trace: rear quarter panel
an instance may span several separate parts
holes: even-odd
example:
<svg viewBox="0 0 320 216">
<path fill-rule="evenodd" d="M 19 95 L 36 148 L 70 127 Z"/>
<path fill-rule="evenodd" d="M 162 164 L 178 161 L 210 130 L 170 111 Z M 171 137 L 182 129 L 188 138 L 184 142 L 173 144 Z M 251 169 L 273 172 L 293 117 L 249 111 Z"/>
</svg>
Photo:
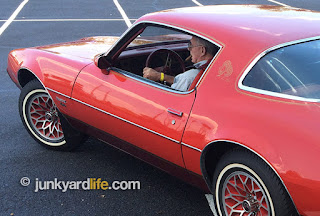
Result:
<svg viewBox="0 0 320 216">
<path fill-rule="evenodd" d="M 211 67 L 205 78 L 198 87 L 196 100 L 183 137 L 183 142 L 203 151 L 205 146 L 216 141 L 225 140 L 236 143 L 256 153 L 272 166 L 286 186 L 298 209 L 301 214 L 320 214 L 320 207 L 316 198 L 320 192 L 320 173 L 318 168 L 320 151 L 319 137 L 320 105 L 316 103 L 311 103 L 278 98 L 244 91 L 239 89 L 237 84 L 240 77 L 240 72 L 244 70 L 250 60 L 243 61 L 245 57 L 239 61 L 233 53 L 226 48 L 222 54 Z M 183 147 L 186 168 L 201 175 L 200 162 L 201 152 L 197 152 L 191 149 Z"/>
</svg>

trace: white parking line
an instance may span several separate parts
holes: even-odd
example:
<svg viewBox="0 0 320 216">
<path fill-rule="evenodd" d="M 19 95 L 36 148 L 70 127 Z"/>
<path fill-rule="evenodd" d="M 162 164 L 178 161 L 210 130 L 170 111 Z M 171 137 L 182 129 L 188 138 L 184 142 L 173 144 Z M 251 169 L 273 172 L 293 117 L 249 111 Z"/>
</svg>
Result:
<svg viewBox="0 0 320 216">
<path fill-rule="evenodd" d="M 25 5 L 29 0 L 24 0 L 14 12 L 6 22 L 1 26 L 0 31 L 0 35 L 2 35 L 2 34 L 6 29 L 12 22 L 23 8 Z"/>
<path fill-rule="evenodd" d="M 118 0 L 113 0 L 114 3 L 118 9 L 123 18 L 124 19 L 127 26 L 130 27 L 132 24 L 127 16 L 125 12 L 119 3 Z"/>
<path fill-rule="evenodd" d="M 218 216 L 214 205 L 213 195 L 211 194 L 205 194 L 205 196 L 208 202 L 210 208 L 214 216 Z"/>
<path fill-rule="evenodd" d="M 192 0 L 196 5 L 200 6 L 204 6 L 204 5 L 200 3 L 196 0 Z"/>
<path fill-rule="evenodd" d="M 16 19 L 12 21 L 15 22 L 74 22 L 81 21 L 79 22 L 94 21 L 124 21 L 124 19 Z M 130 19 L 131 21 L 135 21 L 137 19 Z M 0 20 L 0 22 L 3 21 L 8 21 L 6 20 Z"/>
<path fill-rule="evenodd" d="M 290 6 L 277 1 L 273 0 L 267 0 L 270 2 L 284 6 L 288 7 L 292 7 Z"/>
</svg>

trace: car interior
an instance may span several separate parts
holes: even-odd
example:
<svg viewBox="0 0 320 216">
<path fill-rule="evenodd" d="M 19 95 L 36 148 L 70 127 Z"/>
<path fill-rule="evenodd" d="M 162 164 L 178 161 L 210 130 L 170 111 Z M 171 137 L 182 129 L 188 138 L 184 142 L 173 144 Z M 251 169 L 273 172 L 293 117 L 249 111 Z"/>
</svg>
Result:
<svg viewBox="0 0 320 216">
<path fill-rule="evenodd" d="M 182 31 L 156 25 L 149 25 L 143 28 L 134 38 L 129 44 L 127 44 L 113 61 L 112 66 L 118 72 L 134 77 L 138 79 L 142 79 L 146 82 L 150 82 L 159 85 L 163 87 L 170 88 L 170 86 L 143 78 L 143 70 L 146 66 L 154 69 L 159 72 L 162 72 L 171 76 L 175 76 L 194 67 L 191 61 L 190 54 L 188 50 L 188 43 L 193 36 Z"/>
</svg>

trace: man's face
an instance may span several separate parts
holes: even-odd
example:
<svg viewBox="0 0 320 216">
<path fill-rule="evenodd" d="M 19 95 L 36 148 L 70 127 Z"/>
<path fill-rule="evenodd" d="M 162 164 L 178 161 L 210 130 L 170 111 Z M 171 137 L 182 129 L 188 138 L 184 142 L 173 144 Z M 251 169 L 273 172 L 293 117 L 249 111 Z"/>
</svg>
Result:
<svg viewBox="0 0 320 216">
<path fill-rule="evenodd" d="M 196 63 L 200 61 L 200 57 L 202 56 L 202 52 L 203 46 L 197 43 L 196 39 L 193 36 L 191 40 L 190 39 L 190 44 L 189 48 L 190 54 L 192 57 L 191 61 L 194 63 Z"/>
</svg>

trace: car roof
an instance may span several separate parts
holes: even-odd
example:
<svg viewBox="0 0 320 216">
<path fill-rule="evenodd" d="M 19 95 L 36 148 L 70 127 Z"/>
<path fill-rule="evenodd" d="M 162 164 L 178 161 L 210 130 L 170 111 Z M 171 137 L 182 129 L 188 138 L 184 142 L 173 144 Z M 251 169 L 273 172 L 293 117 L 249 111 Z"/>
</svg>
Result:
<svg viewBox="0 0 320 216">
<path fill-rule="evenodd" d="M 139 19 L 138 22 L 143 21 L 156 22 L 178 27 L 189 30 L 212 40 L 223 46 L 237 46 L 239 43 L 248 45 L 255 48 L 257 52 L 284 43 L 302 39 L 320 36 L 320 13 L 316 11 L 288 7 L 267 5 L 216 5 L 212 6 L 195 7 L 172 9 L 154 13 L 148 14 Z"/>
</svg>

